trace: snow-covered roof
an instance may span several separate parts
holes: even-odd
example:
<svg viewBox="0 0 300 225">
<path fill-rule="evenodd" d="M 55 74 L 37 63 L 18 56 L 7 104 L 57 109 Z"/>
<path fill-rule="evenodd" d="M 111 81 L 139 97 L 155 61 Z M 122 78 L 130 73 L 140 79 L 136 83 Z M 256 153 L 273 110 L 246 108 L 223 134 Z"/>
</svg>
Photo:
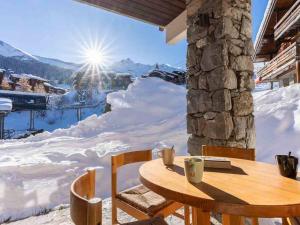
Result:
<svg viewBox="0 0 300 225">
<path fill-rule="evenodd" d="M 54 87 L 54 86 L 47 82 L 46 83 L 45 81 L 44 86 L 49 87 L 55 88 Z"/>
<path fill-rule="evenodd" d="M 277 0 L 268 0 L 268 3 L 265 11 L 264 16 L 261 23 L 258 31 L 256 37 L 254 45 L 255 52 L 254 55 L 254 59 L 256 55 L 259 49 L 262 42 L 261 42 L 263 38 L 265 31 L 266 30 L 270 19 L 273 11 L 274 9 L 275 4 Z"/>
<path fill-rule="evenodd" d="M 0 113 L 3 112 L 10 112 L 12 109 L 12 100 L 7 98 L 0 98 Z"/>
<path fill-rule="evenodd" d="M 129 73 L 116 73 L 116 76 L 133 76 Z"/>
<path fill-rule="evenodd" d="M 33 79 L 42 81 L 46 82 L 49 80 L 39 77 L 40 76 L 36 76 L 31 74 L 11 74 L 12 77 L 21 79 L 22 78 Z"/>
</svg>

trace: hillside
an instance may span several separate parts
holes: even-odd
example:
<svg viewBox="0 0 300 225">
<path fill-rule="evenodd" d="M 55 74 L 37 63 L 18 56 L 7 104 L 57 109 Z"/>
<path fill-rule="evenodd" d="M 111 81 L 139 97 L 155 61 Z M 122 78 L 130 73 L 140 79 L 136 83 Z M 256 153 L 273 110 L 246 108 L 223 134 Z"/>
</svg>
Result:
<svg viewBox="0 0 300 225">
<path fill-rule="evenodd" d="M 52 81 L 57 80 L 61 83 L 64 83 L 69 81 L 69 79 L 73 72 L 73 70 L 61 68 L 56 66 L 54 66 L 34 60 L 24 60 L 14 57 L 5 57 L 0 55 L 0 68 L 5 69 L 10 69 L 19 74 L 21 73 L 34 74 Z"/>
<path fill-rule="evenodd" d="M 0 55 L 1 55 L 5 57 L 12 57 L 24 60 L 36 60 L 36 58 L 28 53 L 25 52 L 21 50 L 16 48 L 5 42 L 0 40 Z"/>
</svg>

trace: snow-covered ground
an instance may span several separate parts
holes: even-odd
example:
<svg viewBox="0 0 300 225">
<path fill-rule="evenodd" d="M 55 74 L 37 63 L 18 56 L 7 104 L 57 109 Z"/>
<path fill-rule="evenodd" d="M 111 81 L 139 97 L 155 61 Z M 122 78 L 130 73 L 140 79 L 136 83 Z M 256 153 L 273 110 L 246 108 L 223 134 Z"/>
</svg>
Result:
<svg viewBox="0 0 300 225">
<path fill-rule="evenodd" d="M 0 220 L 20 218 L 28 216 L 63 203 L 68 203 L 70 182 L 88 167 L 98 167 L 98 195 L 104 198 L 110 195 L 110 156 L 118 152 L 138 149 L 155 148 L 164 145 L 174 145 L 178 154 L 186 154 L 186 143 L 187 139 L 185 113 L 186 115 L 186 92 L 185 87 L 172 84 L 156 78 L 138 79 L 130 85 L 127 91 L 119 91 L 108 95 L 108 101 L 112 106 L 112 112 L 98 116 L 94 115 L 89 117 L 77 125 L 67 129 L 58 129 L 51 133 L 47 132 L 24 140 L 0 142 Z M 286 88 L 272 91 L 254 92 L 257 136 L 257 152 L 258 160 L 274 163 L 274 155 L 278 153 L 285 153 L 291 151 L 300 157 L 300 142 L 296 140 L 300 133 L 300 85 L 296 85 Z M 118 179 L 122 189 L 138 183 L 137 172 L 138 165 L 127 167 L 122 171 Z"/>
<path fill-rule="evenodd" d="M 186 89 L 182 87 L 156 79 L 139 79 L 125 91 L 111 93 L 108 97 L 108 102 L 112 104 L 112 111 L 101 116 L 93 115 L 69 129 L 58 129 L 51 133 L 46 132 L 37 136 L 22 140 L 0 141 L 0 220 L 20 218 L 35 214 L 45 208 L 50 208 L 69 201 L 69 187 L 71 181 L 88 167 L 99 167 L 99 195 L 105 197 L 110 195 L 110 155 L 117 152 L 135 149 L 151 148 L 164 144 L 174 144 L 178 152 L 184 153 L 186 148 L 185 111 L 186 113 L 185 99 Z M 120 178 L 120 185 L 124 188 L 137 183 L 137 165 L 133 168 L 126 168 Z"/>
</svg>

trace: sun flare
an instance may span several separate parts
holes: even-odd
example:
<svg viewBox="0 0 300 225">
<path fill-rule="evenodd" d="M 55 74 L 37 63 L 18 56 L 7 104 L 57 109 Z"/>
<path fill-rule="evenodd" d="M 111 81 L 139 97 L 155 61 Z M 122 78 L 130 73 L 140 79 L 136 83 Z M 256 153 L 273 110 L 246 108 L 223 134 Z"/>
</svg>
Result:
<svg viewBox="0 0 300 225">
<path fill-rule="evenodd" d="M 103 64 L 105 59 L 105 55 L 100 51 L 97 49 L 86 49 L 85 52 L 85 59 L 87 60 L 85 60 L 87 64 L 94 65 L 99 65 Z"/>
</svg>

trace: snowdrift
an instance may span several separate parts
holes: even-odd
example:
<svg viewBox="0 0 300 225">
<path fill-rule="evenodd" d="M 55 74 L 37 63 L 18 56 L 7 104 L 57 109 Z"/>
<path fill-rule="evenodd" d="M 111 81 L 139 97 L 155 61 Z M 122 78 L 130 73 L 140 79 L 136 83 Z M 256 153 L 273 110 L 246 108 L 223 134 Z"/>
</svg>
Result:
<svg viewBox="0 0 300 225">
<path fill-rule="evenodd" d="M 154 148 L 160 145 L 169 145 L 174 144 L 178 154 L 185 153 L 187 140 L 185 119 L 186 109 L 185 99 L 186 93 L 185 87 L 181 87 L 158 79 L 137 79 L 127 90 L 109 94 L 108 101 L 112 106 L 112 112 L 99 116 L 93 115 L 69 129 L 59 129 L 51 133 L 47 132 L 27 139 L 6 141 L 0 142 L 0 222 L 7 219 L 21 218 L 38 213 L 46 208 L 52 208 L 60 204 L 69 202 L 69 189 L 71 181 L 88 167 L 99 167 L 98 174 L 98 194 L 103 197 L 110 196 L 110 156 L 115 153 L 125 151 L 149 148 Z M 120 174 L 119 181 L 120 186 L 125 188 L 138 183 L 136 166 L 128 167 Z"/>
<path fill-rule="evenodd" d="M 110 196 L 110 156 L 118 152 L 157 147 L 163 145 L 175 145 L 176 153 L 181 155 L 186 154 L 186 144 L 187 140 L 186 127 L 186 92 L 185 87 L 172 84 L 156 78 L 137 79 L 127 90 L 109 94 L 108 101 L 112 106 L 112 111 L 97 117 L 96 115 L 91 116 L 68 129 L 58 129 L 51 133 L 47 132 L 24 140 L 1 141 L 0 147 L 0 221 L 25 217 L 38 213 L 46 208 L 51 208 L 69 201 L 69 188 L 71 181 L 88 167 L 98 167 L 98 194 L 103 197 Z M 254 92 L 257 136 L 257 160 L 275 163 L 274 155 L 286 153 L 290 150 L 300 158 L 300 141 L 297 141 L 300 134 L 300 84 L 276 90 L 259 92 Z M 137 174 L 138 165 L 126 167 L 120 174 L 119 182 L 122 189 L 138 183 Z"/>
<path fill-rule="evenodd" d="M 255 113 L 256 137 L 257 160 L 273 163 L 275 162 L 274 156 L 277 154 L 286 154 L 290 151 L 298 157 L 300 157 L 300 142 L 299 138 L 300 132 L 300 84 L 296 84 L 291 86 L 274 90 L 259 92 L 254 93 L 255 107 Z"/>
</svg>

